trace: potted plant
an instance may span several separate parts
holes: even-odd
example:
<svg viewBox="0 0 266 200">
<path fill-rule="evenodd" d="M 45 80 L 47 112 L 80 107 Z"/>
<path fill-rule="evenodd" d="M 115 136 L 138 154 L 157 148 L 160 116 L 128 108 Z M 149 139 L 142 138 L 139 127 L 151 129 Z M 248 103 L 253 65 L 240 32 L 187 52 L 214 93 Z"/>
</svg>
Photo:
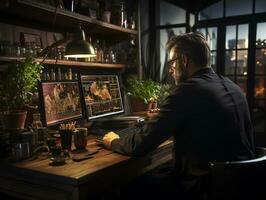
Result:
<svg viewBox="0 0 266 200">
<path fill-rule="evenodd" d="M 160 84 L 159 93 L 157 100 L 158 106 L 159 107 L 163 104 L 165 100 L 170 94 L 173 91 L 174 87 L 175 86 L 168 84 Z"/>
<path fill-rule="evenodd" d="M 149 79 L 130 78 L 128 81 L 127 88 L 127 93 L 130 97 L 132 111 L 135 112 L 149 111 L 153 106 L 156 102 L 159 94 L 159 90 L 160 88 L 159 84 Z"/>
<path fill-rule="evenodd" d="M 23 61 L 18 64 L 10 64 L 4 75 L 0 84 L 0 101 L 2 108 L 3 112 L 1 114 L 1 119 L 4 129 L 23 129 L 25 122 L 27 114 L 25 107 L 29 104 L 33 94 L 37 91 L 37 85 L 40 78 L 40 74 L 42 70 L 42 65 L 34 61 L 33 57 L 26 57 Z"/>
</svg>

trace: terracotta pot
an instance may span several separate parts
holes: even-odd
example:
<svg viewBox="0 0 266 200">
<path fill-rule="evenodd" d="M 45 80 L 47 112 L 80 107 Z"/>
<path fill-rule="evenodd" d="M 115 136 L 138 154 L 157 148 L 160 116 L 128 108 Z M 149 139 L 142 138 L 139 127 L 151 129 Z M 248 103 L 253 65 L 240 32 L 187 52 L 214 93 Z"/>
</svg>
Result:
<svg viewBox="0 0 266 200">
<path fill-rule="evenodd" d="M 1 120 L 3 127 L 5 130 L 20 129 L 24 129 L 26 117 L 27 117 L 27 111 L 22 111 L 18 110 L 16 111 L 2 112 L 1 115 Z"/>
<path fill-rule="evenodd" d="M 142 100 L 135 98 L 131 97 L 130 99 L 132 112 L 139 112 L 148 111 L 152 108 L 152 104 L 154 103 L 151 102 L 147 104 L 145 104 Z"/>
</svg>

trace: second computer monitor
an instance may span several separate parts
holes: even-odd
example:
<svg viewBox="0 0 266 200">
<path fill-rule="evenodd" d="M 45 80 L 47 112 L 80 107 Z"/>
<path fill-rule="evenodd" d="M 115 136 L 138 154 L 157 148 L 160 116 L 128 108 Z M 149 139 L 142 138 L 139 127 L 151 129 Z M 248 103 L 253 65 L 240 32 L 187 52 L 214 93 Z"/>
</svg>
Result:
<svg viewBox="0 0 266 200">
<path fill-rule="evenodd" d="M 114 114 L 123 113 L 124 111 L 123 103 L 121 93 L 119 82 L 118 75 L 81 75 L 81 83 L 85 102 L 86 112 L 87 110 L 88 119 L 93 119 L 103 117 Z"/>
</svg>

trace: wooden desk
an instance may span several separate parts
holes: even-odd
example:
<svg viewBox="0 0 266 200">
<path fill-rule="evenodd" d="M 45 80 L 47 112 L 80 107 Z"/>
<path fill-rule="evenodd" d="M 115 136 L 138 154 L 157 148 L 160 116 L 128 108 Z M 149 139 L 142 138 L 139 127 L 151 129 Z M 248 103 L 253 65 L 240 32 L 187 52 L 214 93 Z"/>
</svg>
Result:
<svg viewBox="0 0 266 200">
<path fill-rule="evenodd" d="M 67 164 L 59 166 L 53 166 L 49 165 L 50 161 L 49 159 L 39 160 L 28 160 L 11 164 L 1 164 L 0 171 L 0 192 L 13 196 L 25 199 L 52 200 L 79 200 L 88 199 L 100 190 L 103 191 L 104 188 L 115 188 L 152 169 L 172 159 L 172 141 L 166 141 L 154 151 L 143 157 L 133 158 L 114 153 L 105 149 L 100 149 L 99 153 L 95 154 L 93 158 L 79 162 L 74 162 L 71 160 L 67 160 Z M 94 141 L 90 140 L 87 148 L 92 150 L 97 148 Z"/>
</svg>

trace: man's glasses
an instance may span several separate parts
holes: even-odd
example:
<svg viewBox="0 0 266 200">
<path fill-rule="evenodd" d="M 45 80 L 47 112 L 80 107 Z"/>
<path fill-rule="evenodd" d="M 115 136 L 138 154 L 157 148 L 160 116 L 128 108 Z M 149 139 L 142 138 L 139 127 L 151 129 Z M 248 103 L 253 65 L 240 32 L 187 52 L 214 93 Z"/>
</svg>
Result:
<svg viewBox="0 0 266 200">
<path fill-rule="evenodd" d="M 172 67 L 175 61 L 178 60 L 178 57 L 175 58 L 168 61 L 167 62 L 167 63 L 169 67 Z"/>
<path fill-rule="evenodd" d="M 174 73 L 175 67 L 173 65 L 176 61 L 177 59 L 178 61 L 178 57 L 175 58 L 168 61 L 167 62 L 167 63 L 169 67 L 169 73 L 172 74 Z"/>
</svg>

